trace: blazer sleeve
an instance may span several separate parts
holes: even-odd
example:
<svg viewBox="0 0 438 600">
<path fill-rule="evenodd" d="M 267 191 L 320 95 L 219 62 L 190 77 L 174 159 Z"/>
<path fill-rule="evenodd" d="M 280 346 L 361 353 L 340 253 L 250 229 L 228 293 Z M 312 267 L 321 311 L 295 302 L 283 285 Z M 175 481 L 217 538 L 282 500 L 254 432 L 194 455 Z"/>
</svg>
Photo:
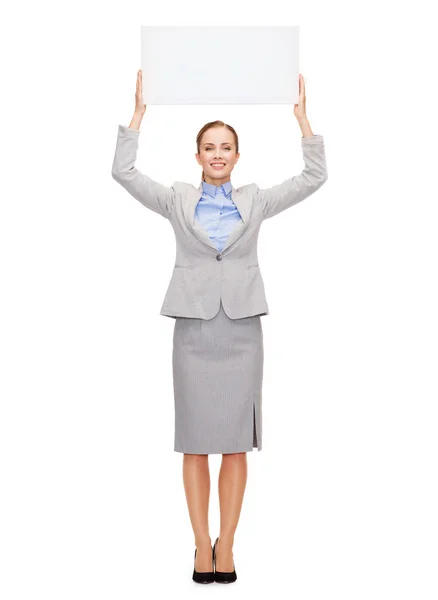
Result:
<svg viewBox="0 0 438 600">
<path fill-rule="evenodd" d="M 304 163 L 304 168 L 301 174 L 292 177 L 279 184 L 269 188 L 258 190 L 259 197 L 261 202 L 264 215 L 264 220 L 270 218 L 303 200 L 308 197 L 321 187 L 328 177 L 326 163 L 324 143 L 324 139 L 322 135 L 315 135 L 312 137 L 301 137 L 301 143 Z"/>
<path fill-rule="evenodd" d="M 175 192 L 174 187 L 167 187 L 149 177 L 137 169 L 135 165 L 138 148 L 138 142 L 140 131 L 123 125 L 119 125 L 116 148 L 112 168 L 112 177 L 120 184 L 135 198 L 146 207 L 166 218 L 170 217 L 174 204 Z"/>
</svg>

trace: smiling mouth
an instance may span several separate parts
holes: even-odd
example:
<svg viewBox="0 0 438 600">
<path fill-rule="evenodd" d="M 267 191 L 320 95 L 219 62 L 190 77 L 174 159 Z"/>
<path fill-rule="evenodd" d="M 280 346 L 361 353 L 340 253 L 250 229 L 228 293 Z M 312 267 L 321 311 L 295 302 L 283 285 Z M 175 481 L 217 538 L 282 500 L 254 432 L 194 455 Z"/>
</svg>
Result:
<svg viewBox="0 0 438 600">
<path fill-rule="evenodd" d="M 212 163 L 211 166 L 217 170 L 219 170 L 223 168 L 224 168 L 225 164 L 219 163 L 216 164 Z"/>
</svg>

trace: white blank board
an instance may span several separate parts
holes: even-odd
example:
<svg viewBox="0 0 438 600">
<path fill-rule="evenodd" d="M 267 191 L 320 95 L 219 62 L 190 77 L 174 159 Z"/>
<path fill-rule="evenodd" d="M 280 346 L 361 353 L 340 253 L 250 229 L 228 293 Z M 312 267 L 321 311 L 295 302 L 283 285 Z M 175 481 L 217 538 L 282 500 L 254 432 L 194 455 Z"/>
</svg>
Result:
<svg viewBox="0 0 438 600">
<path fill-rule="evenodd" d="M 209 27 L 193 26 L 141 26 L 141 63 L 143 83 L 143 100 L 146 105 L 225 104 L 297 104 L 299 95 L 299 26 L 213 26 Z"/>
</svg>

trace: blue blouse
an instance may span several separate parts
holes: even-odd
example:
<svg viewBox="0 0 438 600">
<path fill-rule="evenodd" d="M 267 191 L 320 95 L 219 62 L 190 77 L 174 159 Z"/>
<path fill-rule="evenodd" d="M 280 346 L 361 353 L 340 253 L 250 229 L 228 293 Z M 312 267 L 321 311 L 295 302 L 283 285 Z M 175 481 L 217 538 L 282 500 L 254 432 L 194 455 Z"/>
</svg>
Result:
<svg viewBox="0 0 438 600">
<path fill-rule="evenodd" d="M 203 194 L 198 203 L 195 212 L 195 217 L 199 224 L 202 225 L 207 232 L 211 240 L 215 243 L 218 250 L 222 251 L 230 232 L 240 220 L 241 216 L 236 206 L 231 198 L 232 187 L 230 181 L 225 182 L 223 185 L 217 186 L 202 181 Z"/>
</svg>

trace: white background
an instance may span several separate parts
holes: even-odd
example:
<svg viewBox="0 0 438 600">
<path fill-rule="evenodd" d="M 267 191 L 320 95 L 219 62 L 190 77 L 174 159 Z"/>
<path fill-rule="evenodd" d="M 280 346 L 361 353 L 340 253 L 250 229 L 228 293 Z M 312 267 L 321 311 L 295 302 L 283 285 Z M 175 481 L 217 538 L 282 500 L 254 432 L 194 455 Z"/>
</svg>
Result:
<svg viewBox="0 0 438 600">
<path fill-rule="evenodd" d="M 434 22 L 421 1 L 412 10 L 397 2 L 304 2 L 299 5 L 272 0 L 268 5 L 223 0 L 220 4 L 200 2 L 74 3 L 21 3 L 3 19 L 2 50 L 1 306 L 0 523 L 1 596 L 4 600 L 192 598 L 195 594 L 257 599 L 273 598 L 357 600 L 417 599 L 436 600 L 438 592 L 437 387 L 437 108 Z M 313 196 L 261 225 L 259 258 L 271 315 L 262 317 L 265 349 L 262 452 L 248 453 L 249 477 L 233 552 L 239 580 L 232 587 L 198 586 L 192 581 L 194 543 L 182 483 L 182 455 L 173 451 L 173 399 L 171 353 L 174 319 L 158 315 L 176 255 L 172 228 L 165 219 L 142 206 L 110 177 L 119 122 L 128 126 L 133 113 L 136 74 L 140 64 L 140 25 L 300 25 L 300 71 L 305 77 L 308 117 L 314 133 L 324 135 L 329 179 Z M 197 131 L 209 120 L 221 119 L 237 128 L 242 157 L 231 175 L 235 187 L 255 181 L 260 187 L 272 186 L 302 171 L 301 134 L 291 106 L 150 106 L 142 124 L 137 167 L 166 186 L 178 179 L 200 185 L 201 170 L 195 159 Z M 217 479 L 221 455 L 210 456 L 211 478 L 210 532 L 213 542 L 219 531 Z M 210 48 L 212 85 L 227 85 L 227 65 L 216 61 L 226 40 L 213 39 Z"/>
</svg>

